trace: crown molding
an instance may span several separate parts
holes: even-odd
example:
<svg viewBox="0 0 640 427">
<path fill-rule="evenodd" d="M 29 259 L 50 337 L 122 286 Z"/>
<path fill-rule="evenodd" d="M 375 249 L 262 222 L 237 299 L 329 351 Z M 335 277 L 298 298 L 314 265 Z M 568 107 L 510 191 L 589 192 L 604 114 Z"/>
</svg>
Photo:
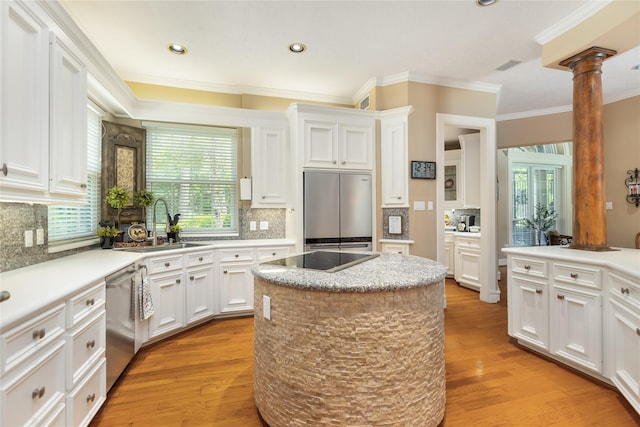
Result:
<svg viewBox="0 0 640 427">
<path fill-rule="evenodd" d="M 572 105 L 563 105 L 565 106 L 554 107 L 542 109 L 526 111 L 522 112 L 505 114 L 496 116 L 496 122 L 511 120 L 527 118 L 562 113 L 567 112 L 571 112 L 573 108 Z"/>
<path fill-rule="evenodd" d="M 534 39 L 540 46 L 544 45 L 594 15 L 608 5 L 613 0 L 592 0 L 571 14 L 567 16 L 558 22 L 535 36 Z"/>
</svg>

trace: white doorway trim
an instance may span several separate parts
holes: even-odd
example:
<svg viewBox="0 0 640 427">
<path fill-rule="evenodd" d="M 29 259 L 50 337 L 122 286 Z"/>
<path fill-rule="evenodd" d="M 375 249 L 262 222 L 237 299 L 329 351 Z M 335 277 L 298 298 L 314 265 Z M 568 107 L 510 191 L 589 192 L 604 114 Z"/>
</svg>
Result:
<svg viewBox="0 0 640 427">
<path fill-rule="evenodd" d="M 500 293 L 497 282 L 497 218 L 496 207 L 497 203 L 496 194 L 497 181 L 496 158 L 496 127 L 495 120 L 486 118 L 445 114 L 436 113 L 436 145 L 437 179 L 436 186 L 437 210 L 436 214 L 437 258 L 438 262 L 444 263 L 444 168 L 445 128 L 449 126 L 480 130 L 480 161 L 481 167 L 480 180 L 481 196 L 480 205 L 481 209 L 480 280 L 481 285 L 479 299 L 485 302 L 496 303 L 500 301 Z"/>
</svg>

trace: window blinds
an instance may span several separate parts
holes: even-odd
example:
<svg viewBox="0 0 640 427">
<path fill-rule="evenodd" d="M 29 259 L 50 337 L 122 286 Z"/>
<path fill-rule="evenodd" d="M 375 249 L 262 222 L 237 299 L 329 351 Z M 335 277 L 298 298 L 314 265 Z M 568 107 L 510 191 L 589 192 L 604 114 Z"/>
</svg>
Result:
<svg viewBox="0 0 640 427">
<path fill-rule="evenodd" d="M 165 198 L 171 215 L 180 214 L 180 224 L 184 233 L 225 233 L 237 231 L 237 129 L 156 123 L 143 123 L 147 131 L 146 161 L 146 176 L 147 186 L 155 196 Z M 165 209 L 161 206 L 163 214 L 158 213 L 156 218 L 158 225 L 166 226 Z M 153 210 L 149 208 L 147 221 L 151 225 Z"/>
<path fill-rule="evenodd" d="M 91 105 L 89 105 L 87 115 L 87 155 L 88 159 L 87 170 L 88 175 L 87 184 L 87 204 L 79 206 L 48 206 L 48 242 L 57 242 L 85 238 L 95 238 L 100 216 L 100 189 L 101 155 L 101 138 L 102 134 L 101 113 Z"/>
</svg>

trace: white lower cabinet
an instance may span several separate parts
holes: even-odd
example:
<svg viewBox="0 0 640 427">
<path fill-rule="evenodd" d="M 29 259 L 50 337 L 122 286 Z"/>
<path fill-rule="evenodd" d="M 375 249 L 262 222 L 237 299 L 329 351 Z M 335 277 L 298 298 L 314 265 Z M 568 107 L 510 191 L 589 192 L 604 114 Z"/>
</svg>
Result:
<svg viewBox="0 0 640 427">
<path fill-rule="evenodd" d="M 161 275 L 154 275 L 149 277 L 151 292 L 151 298 L 153 302 L 154 309 L 154 313 L 149 320 L 149 339 L 154 338 L 183 327 L 185 307 L 184 308 L 185 294 L 183 280 L 183 272 L 181 270 L 174 272 Z"/>
<path fill-rule="evenodd" d="M 444 263 L 447 269 L 447 277 L 455 277 L 455 242 L 453 232 L 445 231 L 444 236 Z"/>
<path fill-rule="evenodd" d="M 640 283 L 638 279 L 596 263 L 565 261 L 552 256 L 523 255 L 524 247 L 507 251 L 508 257 L 508 333 L 522 344 L 598 379 L 612 383 L 640 414 Z"/>
<path fill-rule="evenodd" d="M 199 320 L 209 318 L 215 314 L 214 295 L 214 274 L 212 264 L 199 267 L 193 267 L 186 270 L 186 287 L 185 291 L 186 301 L 186 325 L 190 324 Z"/>
<path fill-rule="evenodd" d="M 232 313 L 245 312 L 253 310 L 253 276 L 251 271 L 251 267 L 254 261 L 254 252 L 253 248 L 241 248 L 237 249 L 220 249 L 218 252 L 220 262 L 219 267 L 220 299 L 220 315 Z"/>
<path fill-rule="evenodd" d="M 68 393 L 66 398 L 67 414 L 67 426 L 87 426 L 98 411 L 106 399 L 106 359 L 102 358 L 76 387 Z"/>
<path fill-rule="evenodd" d="M 455 270 L 454 279 L 461 285 L 479 291 L 481 286 L 480 281 L 480 235 L 476 233 L 467 233 L 463 236 L 455 235 Z"/>
</svg>

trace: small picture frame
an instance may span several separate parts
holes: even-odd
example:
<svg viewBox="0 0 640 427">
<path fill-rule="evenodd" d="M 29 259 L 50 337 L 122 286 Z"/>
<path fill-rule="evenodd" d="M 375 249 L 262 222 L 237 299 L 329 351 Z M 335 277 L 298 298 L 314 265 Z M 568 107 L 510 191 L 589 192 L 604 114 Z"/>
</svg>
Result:
<svg viewBox="0 0 640 427">
<path fill-rule="evenodd" d="M 436 179 L 436 162 L 420 161 L 411 161 L 411 178 L 416 179 Z"/>
</svg>

